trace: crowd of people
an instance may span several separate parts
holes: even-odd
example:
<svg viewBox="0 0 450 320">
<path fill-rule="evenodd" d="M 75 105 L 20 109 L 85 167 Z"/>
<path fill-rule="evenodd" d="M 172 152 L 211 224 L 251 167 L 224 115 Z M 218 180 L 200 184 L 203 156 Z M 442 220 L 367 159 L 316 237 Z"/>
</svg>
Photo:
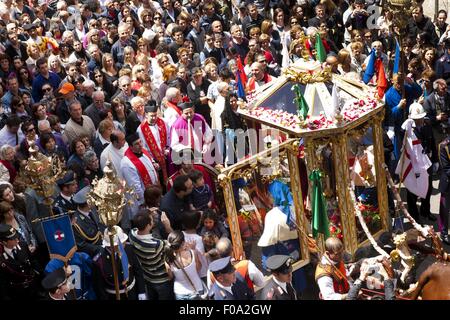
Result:
<svg viewBox="0 0 450 320">
<path fill-rule="evenodd" d="M 442 177 L 441 187 L 442 237 L 448 244 L 448 176 L 450 156 L 446 131 L 450 113 L 450 32 L 446 11 L 440 10 L 434 21 L 425 15 L 420 3 L 413 5 L 401 46 L 404 56 L 400 73 L 393 74 L 397 29 L 393 22 L 393 13 L 371 2 L 362 0 L 235 1 L 219 0 L 100 0 L 28 0 L 1 0 L 0 5 L 0 94 L 1 98 L 0 163 L 0 299 L 66 299 L 75 294 L 78 299 L 116 299 L 116 293 L 111 265 L 111 246 L 122 253 L 115 257 L 119 271 L 119 293 L 122 299 L 200 299 L 207 295 L 213 299 L 255 299 L 254 286 L 265 287 L 260 292 L 262 299 L 298 299 L 292 284 L 292 262 L 287 255 L 273 255 L 264 263 L 274 277 L 265 286 L 263 274 L 251 261 L 231 259 L 232 247 L 225 213 L 218 210 L 216 188 L 210 173 L 199 163 L 216 164 L 232 161 L 226 154 L 225 137 L 235 137 L 233 131 L 246 128 L 245 122 L 236 111 L 246 101 L 240 93 L 236 73 L 242 66 L 248 81 L 242 85 L 250 93 L 281 75 L 281 69 L 299 60 L 316 61 L 316 41 L 322 41 L 327 55 L 324 65 L 337 74 L 361 81 L 373 50 L 390 83 L 385 96 L 386 107 L 385 130 L 394 147 L 387 155 L 387 162 L 398 162 L 403 137 L 402 124 L 411 104 L 419 104 L 422 109 L 414 113 L 416 134 L 434 165 L 428 170 L 437 172 L 440 157 Z M 43 155 L 60 157 L 67 169 L 65 176 L 57 181 L 52 211 L 70 215 L 77 248 L 68 267 L 56 259 L 50 260 L 41 224 L 35 219 L 50 216 L 49 209 L 38 194 L 20 178 L 20 169 L 30 156 L 30 148 L 38 148 Z M 112 244 L 95 209 L 86 201 L 91 183 L 102 175 L 107 162 L 133 191 L 137 199 L 126 207 Z M 340 299 L 332 272 L 325 267 L 317 280 L 325 298 Z M 427 197 L 421 200 L 420 214 L 431 219 L 429 203 L 432 184 Z M 408 196 L 408 210 L 418 219 L 417 198 L 412 194 Z M 339 243 L 330 241 L 329 252 L 343 251 Z M 76 286 L 72 289 L 67 279 L 77 277 Z M 349 291 L 346 281 L 341 290 Z M 123 269 L 124 256 L 129 267 Z"/>
</svg>

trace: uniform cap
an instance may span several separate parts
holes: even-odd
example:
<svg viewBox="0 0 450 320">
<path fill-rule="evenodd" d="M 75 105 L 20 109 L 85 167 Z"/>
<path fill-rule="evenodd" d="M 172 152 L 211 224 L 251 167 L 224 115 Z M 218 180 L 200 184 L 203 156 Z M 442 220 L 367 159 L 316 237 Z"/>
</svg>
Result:
<svg viewBox="0 0 450 320">
<path fill-rule="evenodd" d="M 87 195 L 90 190 L 90 186 L 86 186 L 75 194 L 73 197 L 73 201 L 77 204 L 82 204 L 87 203 Z"/>
<path fill-rule="evenodd" d="M 63 178 L 57 180 L 58 187 L 59 186 L 68 185 L 76 182 L 73 171 L 69 170 L 64 176 Z"/>
<path fill-rule="evenodd" d="M 42 281 L 41 283 L 43 288 L 47 290 L 51 290 L 52 289 L 57 288 L 63 284 L 66 280 L 66 274 L 64 268 L 59 268 L 50 273 L 48 273 Z"/>
<path fill-rule="evenodd" d="M 209 266 L 209 270 L 214 274 L 224 274 L 231 273 L 235 271 L 235 269 L 231 263 L 231 257 L 224 257 L 226 258 L 222 258 L 212 261 Z"/>
<path fill-rule="evenodd" d="M 19 238 L 19 235 L 15 228 L 7 224 L 0 224 L 0 240 L 5 241 L 9 240 L 13 240 Z"/>
<path fill-rule="evenodd" d="M 290 256 L 286 255 L 274 255 L 269 257 L 266 261 L 266 266 L 268 270 L 272 272 L 285 273 L 289 273 L 289 271 L 291 271 L 292 258 Z"/>
</svg>

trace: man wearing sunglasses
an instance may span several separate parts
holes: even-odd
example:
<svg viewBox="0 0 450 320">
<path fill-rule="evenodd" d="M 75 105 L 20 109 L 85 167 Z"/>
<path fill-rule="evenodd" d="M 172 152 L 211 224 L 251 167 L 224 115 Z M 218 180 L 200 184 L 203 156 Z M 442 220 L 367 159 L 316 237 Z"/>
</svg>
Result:
<svg viewBox="0 0 450 320">
<path fill-rule="evenodd" d="M 267 269 L 272 273 L 272 277 L 267 283 L 264 287 L 261 292 L 261 300 L 297 300 L 297 295 L 291 283 L 292 281 L 292 258 L 287 255 L 273 255 L 268 258 L 266 262 Z"/>
</svg>

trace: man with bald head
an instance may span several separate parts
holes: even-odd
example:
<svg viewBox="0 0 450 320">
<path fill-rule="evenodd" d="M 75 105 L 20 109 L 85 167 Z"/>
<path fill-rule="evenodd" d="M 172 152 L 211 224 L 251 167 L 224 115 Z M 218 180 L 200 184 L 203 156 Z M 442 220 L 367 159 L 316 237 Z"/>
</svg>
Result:
<svg viewBox="0 0 450 320">
<path fill-rule="evenodd" d="M 263 287 L 265 282 L 263 273 L 259 270 L 253 262 L 249 260 L 242 260 L 238 261 L 233 258 L 232 257 L 231 262 L 236 270 L 245 280 L 248 286 L 254 291 L 254 286 Z M 232 256 L 233 247 L 230 238 L 222 237 L 217 241 L 216 246 L 216 250 L 219 258 L 223 258 Z M 207 280 L 208 288 L 210 288 L 212 284 L 215 280 L 211 272 L 208 272 L 207 276 Z"/>
<path fill-rule="evenodd" d="M 90 117 L 94 124 L 96 129 L 97 129 L 99 125 L 101 120 L 102 120 L 100 114 L 102 111 L 106 111 L 110 109 L 111 109 L 111 105 L 109 103 L 105 102 L 105 95 L 103 91 L 95 91 L 92 95 L 93 103 L 87 107 L 84 113 L 88 116 Z"/>
<path fill-rule="evenodd" d="M 330 55 L 326 57 L 325 65 L 330 67 L 331 68 L 331 72 L 335 74 L 339 74 L 338 67 L 338 60 L 336 56 L 334 55 Z"/>
<path fill-rule="evenodd" d="M 251 66 L 252 77 L 249 78 L 247 85 L 247 90 L 249 91 L 253 91 L 263 85 L 267 83 L 272 81 L 272 77 L 265 71 L 265 65 L 259 62 L 254 62 Z"/>
<path fill-rule="evenodd" d="M 121 173 L 120 166 L 121 161 L 124 156 L 124 153 L 128 146 L 125 140 L 125 135 L 122 131 L 118 130 L 113 130 L 110 136 L 110 143 L 102 152 L 100 156 L 100 166 L 103 171 L 104 166 L 105 167 L 107 160 L 110 160 L 119 178 L 123 178 Z"/>
</svg>

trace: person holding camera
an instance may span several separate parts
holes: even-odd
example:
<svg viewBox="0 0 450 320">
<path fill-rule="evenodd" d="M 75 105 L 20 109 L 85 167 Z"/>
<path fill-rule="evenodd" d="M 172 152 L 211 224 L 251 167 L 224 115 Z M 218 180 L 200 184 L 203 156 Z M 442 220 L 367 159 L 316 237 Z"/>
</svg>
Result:
<svg viewBox="0 0 450 320">
<path fill-rule="evenodd" d="M 354 9 L 347 21 L 346 20 L 345 27 L 350 30 L 348 31 L 355 30 L 363 30 L 367 28 L 367 19 L 368 21 L 369 14 L 365 9 L 365 1 L 363 0 L 356 0 L 353 5 Z"/>
</svg>

